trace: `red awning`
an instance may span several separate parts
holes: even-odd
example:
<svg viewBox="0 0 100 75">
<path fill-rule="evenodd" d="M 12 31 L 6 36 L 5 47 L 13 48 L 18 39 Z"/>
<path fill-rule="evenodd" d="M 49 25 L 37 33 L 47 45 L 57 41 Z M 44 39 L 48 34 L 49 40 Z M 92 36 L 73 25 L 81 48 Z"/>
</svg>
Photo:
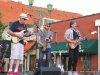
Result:
<svg viewBox="0 0 100 75">
<path fill-rule="evenodd" d="M 37 41 L 31 41 L 33 42 L 28 42 L 24 47 L 24 51 L 28 51 L 36 42 Z"/>
</svg>

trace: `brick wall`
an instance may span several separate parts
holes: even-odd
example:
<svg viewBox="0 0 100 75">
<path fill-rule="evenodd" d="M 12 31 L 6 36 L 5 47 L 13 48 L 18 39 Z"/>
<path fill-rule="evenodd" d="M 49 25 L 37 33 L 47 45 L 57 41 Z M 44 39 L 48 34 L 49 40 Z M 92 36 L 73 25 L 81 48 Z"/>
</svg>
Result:
<svg viewBox="0 0 100 75">
<path fill-rule="evenodd" d="M 77 71 L 81 71 L 81 69 L 83 66 L 83 61 L 81 59 L 82 55 L 81 54 L 78 58 L 77 66 L 76 69 Z"/>
<path fill-rule="evenodd" d="M 39 15 L 35 12 L 30 11 L 29 5 L 25 5 L 19 2 L 10 1 L 6 2 L 4 2 L 8 0 L 3 1 L 5 0 L 0 0 L 0 12 L 1 10 L 3 14 L 2 21 L 3 22 L 9 22 L 7 21 L 13 22 L 17 20 L 21 12 L 22 13 L 29 13 L 33 15 L 34 17 L 38 19 L 39 17 Z M 45 15 L 41 17 L 44 18 L 49 18 L 59 20 L 64 20 L 73 18 L 83 16 L 81 14 L 75 13 L 64 11 L 57 10 L 53 9 L 50 16 L 49 17 Z M 26 23 L 30 24 L 34 24 L 33 23 L 32 19 L 28 16 L 29 20 L 26 21 Z M 40 10 L 40 7 L 31 6 L 33 7 L 30 9 L 35 10 Z M 42 11 L 47 13 L 48 14 L 49 14 L 47 8 L 42 8 Z M 43 23 L 43 20 L 42 21 Z"/>
<path fill-rule="evenodd" d="M 98 56 L 99 55 L 95 54 L 91 56 L 91 69 L 92 71 L 95 70 L 93 71 L 98 71 Z"/>
</svg>

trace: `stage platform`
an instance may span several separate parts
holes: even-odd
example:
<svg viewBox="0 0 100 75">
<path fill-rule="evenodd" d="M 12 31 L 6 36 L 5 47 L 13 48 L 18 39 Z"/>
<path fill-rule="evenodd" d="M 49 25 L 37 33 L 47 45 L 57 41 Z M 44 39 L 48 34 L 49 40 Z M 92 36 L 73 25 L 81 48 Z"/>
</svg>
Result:
<svg viewBox="0 0 100 75">
<path fill-rule="evenodd" d="M 77 71 L 79 75 L 100 75 L 100 71 Z M 34 75 L 34 73 L 32 72 L 25 72 L 20 75 Z M 68 71 L 64 71 L 65 72 L 60 74 L 62 75 L 68 75 Z M 0 74 L 1 75 L 7 75 L 7 72 L 3 72 L 1 73 Z M 14 75 L 16 75 L 15 73 Z"/>
</svg>

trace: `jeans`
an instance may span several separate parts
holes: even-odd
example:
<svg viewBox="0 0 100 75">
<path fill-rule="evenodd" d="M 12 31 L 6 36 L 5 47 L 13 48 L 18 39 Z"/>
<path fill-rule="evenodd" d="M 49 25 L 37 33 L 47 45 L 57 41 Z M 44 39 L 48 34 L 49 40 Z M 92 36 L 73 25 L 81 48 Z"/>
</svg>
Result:
<svg viewBox="0 0 100 75">
<path fill-rule="evenodd" d="M 71 69 L 71 65 L 73 67 L 73 71 L 76 71 L 76 69 L 78 58 L 78 47 L 79 49 L 78 45 L 75 49 L 69 49 L 69 55 L 68 68 L 69 72 Z M 72 60 L 74 59 L 74 62 L 72 64 Z"/>
<path fill-rule="evenodd" d="M 39 58 L 38 67 L 41 67 L 42 66 L 42 62 L 44 55 L 44 53 L 46 53 L 46 57 L 45 66 L 43 67 L 49 67 L 49 64 L 51 56 L 51 48 L 47 48 L 46 51 L 42 51 L 43 47 L 39 47 Z"/>
</svg>

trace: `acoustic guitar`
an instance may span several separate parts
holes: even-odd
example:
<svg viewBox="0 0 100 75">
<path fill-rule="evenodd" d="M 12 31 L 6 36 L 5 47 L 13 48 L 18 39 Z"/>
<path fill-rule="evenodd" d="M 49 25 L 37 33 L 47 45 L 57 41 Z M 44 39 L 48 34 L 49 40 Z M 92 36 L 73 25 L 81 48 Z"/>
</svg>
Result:
<svg viewBox="0 0 100 75">
<path fill-rule="evenodd" d="M 77 45 L 78 45 L 82 44 L 80 42 L 85 38 L 83 37 L 84 38 L 79 39 L 77 38 L 74 40 L 71 41 L 77 41 L 77 43 L 70 43 L 69 41 L 69 46 L 71 49 L 75 49 Z M 94 31 L 89 34 L 85 36 L 86 37 L 91 36 L 89 35 L 94 34 L 98 32 L 96 31 Z"/>
<path fill-rule="evenodd" d="M 23 32 L 26 30 L 23 30 L 19 32 L 13 32 L 17 34 L 22 34 L 24 36 L 21 38 L 19 38 L 15 36 L 11 36 L 11 38 L 13 42 L 13 43 L 17 43 L 21 40 L 24 40 L 26 38 L 24 37 L 26 34 L 30 34 L 31 32 L 31 31 L 26 33 Z M 35 30 L 31 30 L 33 31 Z"/>
</svg>

